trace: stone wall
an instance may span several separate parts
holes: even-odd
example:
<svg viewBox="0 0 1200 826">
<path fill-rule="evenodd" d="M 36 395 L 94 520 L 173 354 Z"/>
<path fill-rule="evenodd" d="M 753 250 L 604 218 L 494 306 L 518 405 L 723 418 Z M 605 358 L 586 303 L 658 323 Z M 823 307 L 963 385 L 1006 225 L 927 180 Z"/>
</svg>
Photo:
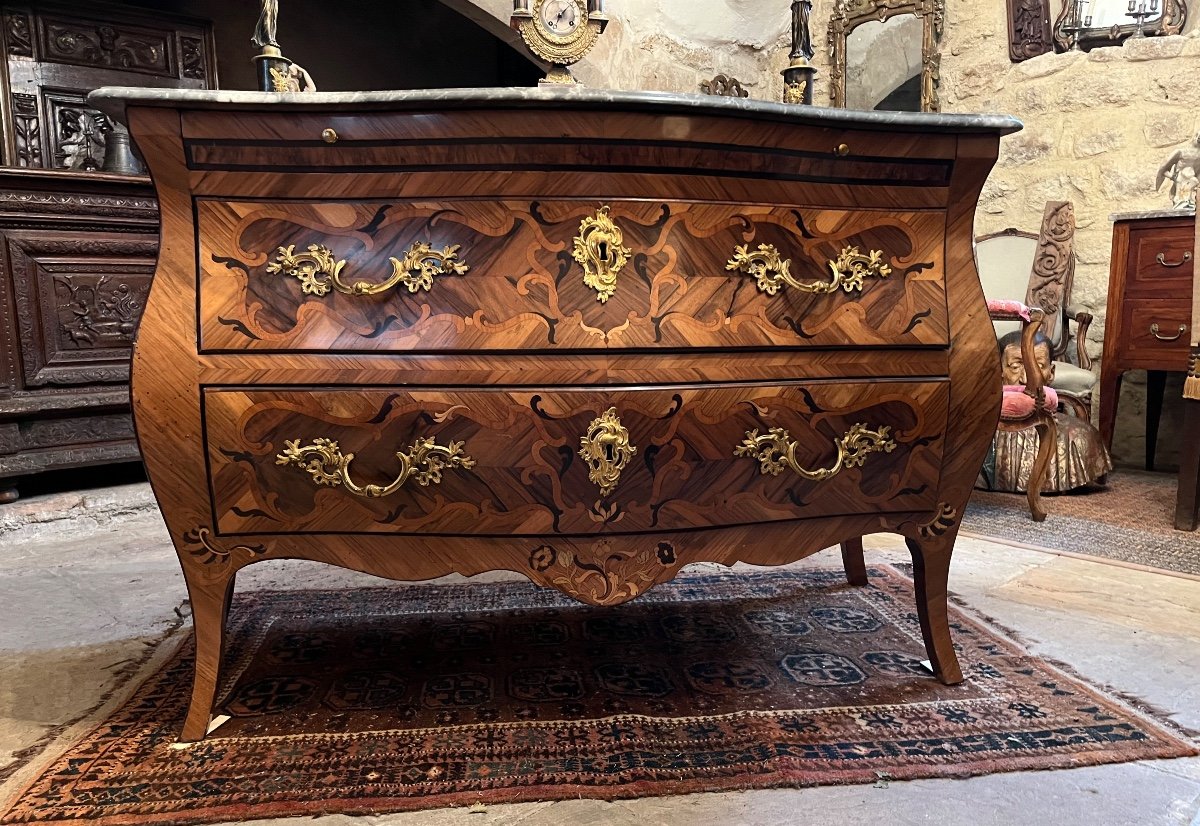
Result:
<svg viewBox="0 0 1200 826">
<path fill-rule="evenodd" d="M 1024 120 L 1025 131 L 1003 139 L 1000 160 L 984 191 L 976 223 L 977 235 L 1011 226 L 1037 230 L 1045 201 L 1070 198 L 1076 208 L 1078 264 L 1074 300 L 1088 307 L 1096 317 L 1088 347 L 1096 358 L 1101 354 L 1111 239 L 1110 212 L 1169 207 L 1168 194 L 1154 192 L 1154 174 L 1168 154 L 1200 132 L 1200 9 L 1194 9 L 1184 36 L 1145 39 L 1087 53 L 1047 54 L 1016 65 L 1008 60 L 1006 4 L 998 0 L 948 0 L 942 51 L 940 92 L 944 112 L 1006 112 Z M 591 57 L 575 72 L 584 82 L 597 87 L 693 92 L 716 72 L 736 76 L 757 99 L 780 100 L 790 36 L 789 2 L 777 0 L 610 0 L 614 21 Z M 1119 460 L 1136 462 L 1142 450 L 1140 419 L 1145 401 L 1134 373 L 1126 380 L 1128 398 L 1123 398 L 1115 452 Z M 834 0 L 816 0 L 811 22 L 818 70 L 813 99 L 820 105 L 828 102 L 827 26 Z M 443 0 L 453 6 L 477 6 L 498 22 L 508 20 L 510 0 Z M 1162 457 L 1170 462 L 1178 404 L 1167 403 Z M 1168 386 L 1168 399 L 1178 399 L 1178 387 Z"/>
<path fill-rule="evenodd" d="M 1017 65 L 1008 61 L 1005 4 L 988 0 L 953 0 L 949 5 L 942 51 L 941 91 L 944 111 L 994 111 L 1014 114 L 1025 122 L 1025 130 L 1002 141 L 1001 157 L 984 191 L 975 223 L 978 235 L 1012 226 L 1036 230 L 1046 200 L 1069 199 L 1074 203 L 1078 225 L 1076 240 L 1077 268 L 1073 300 L 1088 307 L 1097 318 L 1089 337 L 1089 351 L 1098 358 L 1102 349 L 1112 236 L 1110 213 L 1170 207 L 1168 191 L 1154 192 L 1155 173 L 1172 150 L 1189 142 L 1200 130 L 1200 32 L 1196 27 L 1197 9 L 1184 36 L 1127 40 L 1122 46 L 1041 56 Z M 1127 375 L 1113 455 L 1120 464 L 1138 464 L 1143 460 L 1145 395 L 1142 373 Z M 1176 460 L 1181 407 L 1178 382 L 1169 383 L 1159 452 L 1165 466 Z"/>
</svg>

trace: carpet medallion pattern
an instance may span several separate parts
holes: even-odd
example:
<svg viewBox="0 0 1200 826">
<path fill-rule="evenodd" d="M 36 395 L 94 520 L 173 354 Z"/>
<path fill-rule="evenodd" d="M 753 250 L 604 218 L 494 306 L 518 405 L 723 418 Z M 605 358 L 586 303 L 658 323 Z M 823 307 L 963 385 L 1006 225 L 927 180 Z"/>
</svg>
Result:
<svg viewBox="0 0 1200 826">
<path fill-rule="evenodd" d="M 1065 767 L 1194 754 L 1192 745 L 1143 715 L 1039 660 L 961 610 L 952 609 L 952 624 L 967 682 L 943 687 L 926 671 L 911 582 L 892 568 L 877 567 L 868 588 L 846 587 L 841 571 L 780 571 L 683 577 L 615 610 L 587 607 L 527 584 L 405 586 L 349 591 L 256 592 L 238 596 L 231 614 L 231 647 L 222 708 L 231 718 L 203 743 L 174 747 L 190 688 L 190 642 L 96 729 L 43 768 L 0 815 L 0 823 L 156 824 L 204 822 L 325 813 L 370 813 L 486 802 L 584 797 L 615 798 L 711 790 L 846 783 Z"/>
</svg>

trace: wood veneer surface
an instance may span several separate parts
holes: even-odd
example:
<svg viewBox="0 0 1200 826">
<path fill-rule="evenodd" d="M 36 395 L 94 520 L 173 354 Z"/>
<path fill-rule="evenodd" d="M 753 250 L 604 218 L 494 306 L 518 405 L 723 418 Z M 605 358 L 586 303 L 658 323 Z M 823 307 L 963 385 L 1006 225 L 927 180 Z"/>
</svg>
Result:
<svg viewBox="0 0 1200 826">
<path fill-rule="evenodd" d="M 129 105 L 130 126 L 152 170 L 162 209 L 163 249 L 134 358 L 134 406 L 146 464 L 183 566 L 196 615 L 197 673 L 184 740 L 205 735 L 218 680 L 228 597 L 238 568 L 265 559 L 299 556 L 405 580 L 509 568 L 591 604 L 616 606 L 698 560 L 783 564 L 842 541 L 850 578 L 859 579 L 862 534 L 886 529 L 904 534 L 914 554 L 918 611 L 933 670 L 947 684 L 962 680 L 945 620 L 946 577 L 959 519 L 997 422 L 1000 392 L 998 358 L 970 248 L 975 203 L 997 153 L 1000 129 L 954 127 L 931 117 L 929 130 L 891 126 L 885 133 L 841 118 L 827 127 L 747 110 L 723 114 L 561 107 L 537 104 L 522 112 L 430 102 L 420 115 L 314 104 L 262 110 L 180 100 Z M 266 269 L 279 247 L 325 245 L 365 280 L 378 282 L 389 260 L 417 241 L 456 246 L 471 270 L 437 277 L 430 289 L 377 295 L 305 295 L 294 279 Z M 399 453 L 422 437 L 459 445 L 472 464 L 442 468 L 440 479 L 383 497 L 361 496 L 282 456 L 288 448 L 322 438 L 336 440 L 356 485 L 384 485 L 400 471 Z M 845 246 L 879 251 L 891 274 L 827 294 L 760 291 L 753 278 L 725 266 L 735 246 L 777 245 L 800 281 L 830 278 L 829 263 Z M 607 206 L 631 253 L 611 299 L 600 303 L 570 254 L 581 220 Z M 634 449 L 611 491 L 599 490 L 579 452 L 590 423 L 612 408 Z M 734 455 L 740 441 L 785 430 L 804 469 L 837 468 L 823 480 L 763 472 L 755 456 Z M 892 446 L 839 465 L 837 441 L 856 425 L 880 429 Z M 324 128 L 337 130 L 337 143 L 321 145 Z"/>
</svg>

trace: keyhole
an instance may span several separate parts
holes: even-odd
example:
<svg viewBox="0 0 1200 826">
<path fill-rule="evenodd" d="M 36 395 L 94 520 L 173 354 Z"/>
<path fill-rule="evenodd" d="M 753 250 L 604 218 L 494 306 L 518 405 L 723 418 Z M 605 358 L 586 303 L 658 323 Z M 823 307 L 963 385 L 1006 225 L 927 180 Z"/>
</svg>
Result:
<svg viewBox="0 0 1200 826">
<path fill-rule="evenodd" d="M 604 444 L 604 451 L 605 457 L 608 462 L 615 462 L 615 450 L 613 444 Z"/>
<path fill-rule="evenodd" d="M 600 241 L 598 245 L 599 252 L 601 260 L 607 261 L 609 256 L 608 249 L 608 244 L 604 241 Z"/>
</svg>

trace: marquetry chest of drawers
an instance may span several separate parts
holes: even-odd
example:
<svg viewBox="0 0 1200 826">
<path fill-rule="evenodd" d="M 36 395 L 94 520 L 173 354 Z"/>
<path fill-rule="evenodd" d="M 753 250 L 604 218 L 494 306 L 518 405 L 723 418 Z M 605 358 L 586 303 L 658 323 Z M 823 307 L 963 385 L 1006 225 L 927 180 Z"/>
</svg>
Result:
<svg viewBox="0 0 1200 826">
<path fill-rule="evenodd" d="M 162 253 L 134 356 L 133 403 L 145 461 L 181 560 L 193 603 L 198 650 L 196 685 L 183 739 L 203 737 L 213 707 L 229 596 L 236 570 L 258 560 L 299 556 L 406 580 L 508 568 L 593 605 L 618 605 L 698 560 L 784 564 L 840 542 L 851 581 L 864 582 L 861 536 L 884 529 L 906 535 L 916 562 L 917 604 L 933 669 L 946 683 L 961 680 L 945 620 L 946 573 L 957 525 L 998 418 L 1000 387 L 996 347 L 970 252 L 974 206 L 1003 134 L 1020 126 L 1008 118 L 856 114 L 736 100 L 568 89 L 289 96 L 101 90 L 91 100 L 129 123 L 151 169 L 162 206 Z"/>
</svg>

